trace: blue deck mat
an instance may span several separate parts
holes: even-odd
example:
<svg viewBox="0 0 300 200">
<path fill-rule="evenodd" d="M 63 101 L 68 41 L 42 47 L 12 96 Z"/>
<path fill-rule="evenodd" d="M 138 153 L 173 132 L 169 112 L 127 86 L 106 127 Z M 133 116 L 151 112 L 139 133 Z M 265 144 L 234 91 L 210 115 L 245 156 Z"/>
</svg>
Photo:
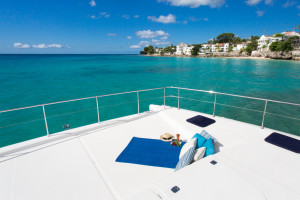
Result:
<svg viewBox="0 0 300 200">
<path fill-rule="evenodd" d="M 170 143 L 155 139 L 150 139 L 133 137 L 127 146 L 118 157 L 116 160 L 116 162 L 130 163 L 143 165 L 160 167 L 171 168 L 175 168 L 179 160 L 179 156 L 181 148 L 184 144 L 183 142 L 181 147 L 171 146 Z"/>
</svg>

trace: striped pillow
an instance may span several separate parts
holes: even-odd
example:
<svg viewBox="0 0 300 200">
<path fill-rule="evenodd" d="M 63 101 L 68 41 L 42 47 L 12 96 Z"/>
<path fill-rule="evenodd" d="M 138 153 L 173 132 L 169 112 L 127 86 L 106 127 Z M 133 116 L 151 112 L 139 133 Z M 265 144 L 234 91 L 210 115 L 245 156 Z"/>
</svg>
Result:
<svg viewBox="0 0 300 200">
<path fill-rule="evenodd" d="M 188 149 L 181 158 L 180 158 L 174 171 L 176 171 L 190 164 L 192 161 L 194 157 L 196 147 L 196 143 L 194 143 L 195 145 Z"/>
<path fill-rule="evenodd" d="M 213 137 L 208 133 L 204 130 L 199 134 L 202 136 L 207 139 L 212 138 L 214 144 L 215 144 L 219 141 L 217 139 Z"/>
</svg>

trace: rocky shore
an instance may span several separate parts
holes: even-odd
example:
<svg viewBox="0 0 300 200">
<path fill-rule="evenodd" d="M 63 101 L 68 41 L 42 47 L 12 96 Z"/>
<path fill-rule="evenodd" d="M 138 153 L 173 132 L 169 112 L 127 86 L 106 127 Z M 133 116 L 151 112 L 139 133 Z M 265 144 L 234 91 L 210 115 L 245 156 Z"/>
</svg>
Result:
<svg viewBox="0 0 300 200">
<path fill-rule="evenodd" d="M 296 51 L 286 52 L 273 52 L 267 51 L 269 52 L 263 52 L 253 51 L 251 55 L 249 55 L 245 52 L 242 53 L 238 52 L 218 52 L 202 54 L 197 56 L 193 56 L 181 55 L 180 56 L 176 55 L 161 55 L 157 54 L 149 55 L 147 56 L 156 56 L 175 57 L 216 57 L 231 58 L 250 59 L 268 59 L 287 60 L 293 60 L 300 61 L 300 50 L 294 50 Z"/>
</svg>

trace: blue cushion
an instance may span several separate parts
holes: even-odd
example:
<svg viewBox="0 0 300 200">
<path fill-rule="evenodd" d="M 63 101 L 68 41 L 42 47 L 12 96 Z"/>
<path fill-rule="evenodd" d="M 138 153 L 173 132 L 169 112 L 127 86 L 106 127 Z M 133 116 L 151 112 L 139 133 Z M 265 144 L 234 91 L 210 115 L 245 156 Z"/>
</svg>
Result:
<svg viewBox="0 0 300 200">
<path fill-rule="evenodd" d="M 213 144 L 213 142 L 212 138 L 208 138 L 210 139 L 207 139 L 205 143 L 204 143 L 202 147 L 206 147 L 206 150 L 204 158 L 205 157 L 211 155 L 213 155 L 215 152 Z"/>
<path fill-rule="evenodd" d="M 182 156 L 177 164 L 177 165 L 174 171 L 176 171 L 188 165 L 192 162 L 195 152 L 195 148 L 193 147 L 191 148 Z"/>
<path fill-rule="evenodd" d="M 213 137 L 208 133 L 204 130 L 199 134 L 202 136 L 207 139 L 212 138 L 214 144 L 218 142 L 218 140 L 217 139 Z"/>
<path fill-rule="evenodd" d="M 200 146 L 201 148 L 204 143 L 205 143 L 206 139 L 207 138 L 205 138 L 198 133 L 196 134 L 192 137 L 192 139 L 197 138 L 197 142 L 196 149 L 200 148 Z"/>
</svg>

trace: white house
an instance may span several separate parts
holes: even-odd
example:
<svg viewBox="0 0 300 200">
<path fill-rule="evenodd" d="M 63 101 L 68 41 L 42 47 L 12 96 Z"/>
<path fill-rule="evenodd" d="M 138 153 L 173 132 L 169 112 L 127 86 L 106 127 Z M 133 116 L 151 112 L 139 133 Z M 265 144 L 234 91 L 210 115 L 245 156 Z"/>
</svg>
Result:
<svg viewBox="0 0 300 200">
<path fill-rule="evenodd" d="M 298 33 L 294 31 L 284 31 L 286 32 L 282 32 L 281 34 L 285 34 L 284 35 L 289 37 L 293 36 L 297 36 L 300 37 L 300 33 Z"/>
<path fill-rule="evenodd" d="M 201 50 L 201 52 L 207 53 L 210 52 L 211 48 L 212 45 L 210 44 L 203 44 Z"/>
<path fill-rule="evenodd" d="M 190 46 L 185 43 L 180 43 L 179 45 L 178 43 L 175 54 L 178 55 L 191 55 L 191 52 L 193 48 L 193 46 Z"/>
<path fill-rule="evenodd" d="M 193 47 L 194 46 L 188 46 L 184 47 L 184 51 L 183 49 L 184 55 L 191 55 L 191 54 Z"/>
<path fill-rule="evenodd" d="M 184 47 L 187 47 L 187 44 L 185 43 L 181 43 L 176 46 L 176 50 L 175 54 L 178 55 L 183 55 L 184 49 Z"/>
<path fill-rule="evenodd" d="M 268 51 L 270 45 L 274 42 L 281 40 L 281 38 L 280 37 L 268 36 L 262 35 L 258 41 L 258 50 L 262 51 L 261 50 L 265 47 Z"/>
<path fill-rule="evenodd" d="M 248 43 L 246 42 L 238 44 L 237 45 L 237 46 L 233 48 L 233 51 L 238 51 L 238 52 L 242 49 L 246 48 L 246 47 Z"/>
<path fill-rule="evenodd" d="M 223 52 L 228 52 L 230 44 L 229 46 L 229 43 L 218 43 L 216 44 L 211 45 L 211 51 L 214 52 L 220 52 L 218 51 Z"/>
</svg>

